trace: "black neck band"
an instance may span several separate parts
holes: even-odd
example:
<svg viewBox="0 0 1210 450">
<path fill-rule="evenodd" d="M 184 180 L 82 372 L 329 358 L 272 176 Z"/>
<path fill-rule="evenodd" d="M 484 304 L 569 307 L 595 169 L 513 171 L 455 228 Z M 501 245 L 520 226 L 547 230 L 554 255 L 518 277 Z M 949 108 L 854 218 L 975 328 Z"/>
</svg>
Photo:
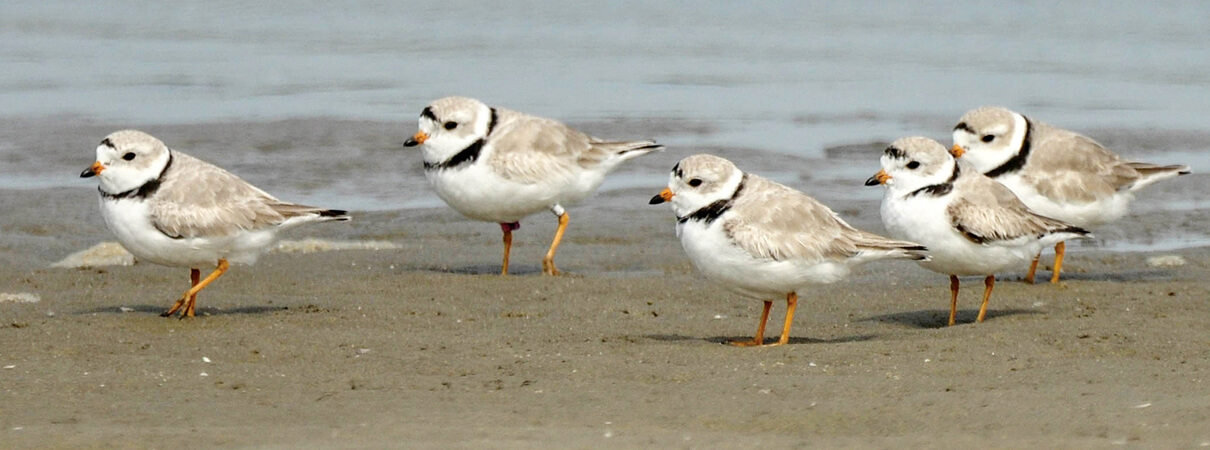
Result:
<svg viewBox="0 0 1210 450">
<path fill-rule="evenodd" d="M 1032 129 L 1032 125 L 1028 118 L 1022 116 L 1026 124 L 1026 130 L 1019 152 L 1013 157 L 1000 166 L 986 173 L 987 177 L 995 178 L 1007 174 L 1016 172 L 1023 168 L 1027 161 L 1028 156 L 1031 150 Z"/>
<path fill-rule="evenodd" d="M 956 160 L 954 162 L 954 168 L 950 178 L 946 182 L 923 187 L 911 192 L 904 197 L 909 198 L 921 194 L 926 194 L 935 197 L 945 195 L 952 191 L 954 182 L 956 181 L 960 173 L 959 166 Z"/>
<path fill-rule="evenodd" d="M 144 183 L 144 184 L 136 188 L 116 194 L 110 194 L 98 188 L 103 198 L 116 200 L 129 198 L 138 199 L 142 199 L 154 194 L 161 184 L 165 175 L 172 163 L 173 159 L 171 151 L 169 151 L 169 159 L 160 173 L 157 177 Z"/>
<path fill-rule="evenodd" d="M 477 160 L 486 142 L 486 139 L 490 136 L 497 124 L 498 119 L 498 115 L 495 108 L 490 108 L 491 116 L 487 131 L 483 138 L 477 140 L 445 161 L 437 163 L 424 162 L 424 168 L 426 171 L 435 170 L 442 170 L 456 168 L 465 164 L 471 163 Z"/>
<path fill-rule="evenodd" d="M 744 174 L 734 193 L 729 198 L 715 201 L 683 217 L 678 217 L 678 222 L 683 223 L 692 220 L 701 221 L 706 225 L 710 224 L 730 209 L 734 201 L 743 190 L 746 184 L 747 174 Z"/>
</svg>

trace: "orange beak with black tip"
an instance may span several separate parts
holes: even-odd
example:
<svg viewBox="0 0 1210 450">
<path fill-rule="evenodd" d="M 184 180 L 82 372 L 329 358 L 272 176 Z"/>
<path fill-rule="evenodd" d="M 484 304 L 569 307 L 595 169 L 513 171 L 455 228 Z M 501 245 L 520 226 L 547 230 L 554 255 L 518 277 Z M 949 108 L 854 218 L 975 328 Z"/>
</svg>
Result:
<svg viewBox="0 0 1210 450">
<path fill-rule="evenodd" d="M 655 205 L 656 204 L 660 204 L 671 200 L 674 195 L 669 188 L 664 188 L 660 193 L 654 196 L 650 199 L 649 204 Z"/>
<path fill-rule="evenodd" d="M 415 135 L 408 139 L 404 144 L 405 147 L 413 147 L 424 143 L 430 137 L 422 131 L 418 131 Z"/>
<path fill-rule="evenodd" d="M 955 143 L 950 150 L 950 154 L 955 158 L 960 158 L 965 154 L 966 150 L 959 145 Z"/>
<path fill-rule="evenodd" d="M 887 181 L 891 179 L 891 176 L 886 173 L 885 170 L 880 170 L 873 176 L 866 180 L 865 185 L 868 186 L 873 186 L 881 184 L 886 184 Z"/>
<path fill-rule="evenodd" d="M 81 178 L 88 178 L 99 175 L 104 170 L 104 166 L 98 161 L 93 163 L 90 167 L 84 170 L 80 175 Z"/>
</svg>

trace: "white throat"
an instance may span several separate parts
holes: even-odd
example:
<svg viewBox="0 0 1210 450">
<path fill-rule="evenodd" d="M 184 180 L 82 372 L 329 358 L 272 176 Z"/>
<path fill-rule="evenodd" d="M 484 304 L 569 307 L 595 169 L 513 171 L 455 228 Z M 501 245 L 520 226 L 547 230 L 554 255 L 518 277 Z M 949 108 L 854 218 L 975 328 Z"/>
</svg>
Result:
<svg viewBox="0 0 1210 450">
<path fill-rule="evenodd" d="M 170 150 L 157 155 L 149 167 L 142 169 L 121 165 L 111 165 L 102 171 L 99 177 L 99 186 L 102 191 L 111 195 L 116 195 L 136 189 L 157 178 L 163 173 L 171 158 Z"/>
</svg>

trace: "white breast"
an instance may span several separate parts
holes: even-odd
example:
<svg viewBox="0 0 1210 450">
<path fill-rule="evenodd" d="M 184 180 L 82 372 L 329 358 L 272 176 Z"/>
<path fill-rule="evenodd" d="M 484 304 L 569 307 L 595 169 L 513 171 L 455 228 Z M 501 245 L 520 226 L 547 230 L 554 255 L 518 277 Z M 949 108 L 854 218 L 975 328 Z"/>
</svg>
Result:
<svg viewBox="0 0 1210 450">
<path fill-rule="evenodd" d="M 1116 221 L 1125 215 L 1128 209 L 1128 205 L 1134 194 L 1128 191 L 1119 191 L 1110 196 L 1098 199 L 1091 202 L 1059 202 L 1040 194 L 1034 186 L 1017 174 L 1009 174 L 995 179 L 1010 189 L 1031 210 L 1040 215 L 1060 220 L 1084 228 L 1090 228 L 1100 224 Z"/>
<path fill-rule="evenodd" d="M 887 190 L 881 208 L 883 222 L 892 237 L 918 243 L 928 248 L 931 260 L 918 262 L 925 268 L 949 275 L 990 275 L 1007 269 L 1024 268 L 1043 246 L 1035 240 L 1023 245 L 1010 246 L 975 243 L 958 233 L 951 224 L 946 210 L 950 196 L 937 197 L 920 195 L 904 198 L 892 190 Z"/>
<path fill-rule="evenodd" d="M 162 265 L 181 267 L 202 268 L 215 266 L 220 258 L 224 258 L 233 263 L 244 264 L 253 264 L 261 252 L 273 242 L 276 229 L 237 232 L 230 236 L 217 236 L 174 239 L 157 230 L 152 223 L 149 203 L 142 199 L 110 199 L 102 197 L 100 203 L 104 220 L 123 246 L 139 259 Z"/>
<path fill-rule="evenodd" d="M 754 258 L 731 240 L 723 230 L 724 215 L 707 226 L 701 221 L 678 222 L 677 233 L 688 256 L 700 272 L 708 278 L 739 294 L 763 300 L 781 299 L 790 292 L 799 292 L 812 284 L 830 283 L 844 278 L 850 269 L 844 262 L 787 260 L 778 261 Z"/>
<path fill-rule="evenodd" d="M 443 201 L 462 214 L 476 220 L 506 223 L 515 222 L 531 214 L 548 209 L 557 203 L 566 206 L 576 203 L 591 194 L 603 182 L 603 176 L 587 177 L 554 174 L 531 184 L 521 183 L 506 179 L 495 173 L 487 163 L 482 159 L 466 166 L 450 169 L 426 171 L 426 177 L 434 190 Z"/>
</svg>

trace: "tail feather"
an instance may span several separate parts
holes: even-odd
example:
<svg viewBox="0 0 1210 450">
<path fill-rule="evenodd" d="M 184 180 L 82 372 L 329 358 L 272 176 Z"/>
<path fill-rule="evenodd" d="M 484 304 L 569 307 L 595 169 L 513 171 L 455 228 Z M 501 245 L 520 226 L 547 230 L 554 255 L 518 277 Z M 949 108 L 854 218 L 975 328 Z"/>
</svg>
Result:
<svg viewBox="0 0 1210 450">
<path fill-rule="evenodd" d="M 318 218 L 323 221 L 346 221 L 351 220 L 351 216 L 344 210 L 326 209 L 290 203 L 280 203 L 271 206 L 274 210 L 283 216 L 288 219 L 296 217 L 312 216 Z"/>
<path fill-rule="evenodd" d="M 893 259 L 905 259 L 917 261 L 925 261 L 930 259 L 927 247 L 913 243 L 899 242 L 900 245 L 878 249 L 890 254 L 889 257 Z"/>
<path fill-rule="evenodd" d="M 1125 188 L 1129 190 L 1136 190 L 1156 182 L 1192 173 L 1190 167 L 1185 165 L 1170 165 L 1162 166 L 1148 163 L 1136 162 L 1130 162 L 1126 164 L 1140 174 L 1139 178 Z"/>
<path fill-rule="evenodd" d="M 644 154 L 664 150 L 664 146 L 653 141 L 623 141 L 609 142 L 605 141 L 593 143 L 593 146 L 600 149 L 620 156 L 624 155 L 628 157 L 638 156 Z"/>
<path fill-rule="evenodd" d="M 1061 223 L 1063 226 L 1056 228 L 1047 231 L 1046 236 L 1062 236 L 1063 240 L 1075 238 L 1092 238 L 1094 237 L 1091 232 L 1081 227 L 1076 226 L 1063 223 Z"/>
<path fill-rule="evenodd" d="M 875 255 L 879 255 L 881 259 L 905 259 L 919 261 L 925 261 L 930 259 L 927 247 L 913 242 L 889 239 L 869 232 L 862 232 L 864 239 L 856 244 L 859 252 L 868 253 Z"/>
<path fill-rule="evenodd" d="M 324 210 L 318 211 L 318 215 L 321 217 L 327 218 L 334 221 L 346 221 L 351 220 L 351 217 L 346 210 L 337 210 L 332 209 L 328 210 Z"/>
</svg>

